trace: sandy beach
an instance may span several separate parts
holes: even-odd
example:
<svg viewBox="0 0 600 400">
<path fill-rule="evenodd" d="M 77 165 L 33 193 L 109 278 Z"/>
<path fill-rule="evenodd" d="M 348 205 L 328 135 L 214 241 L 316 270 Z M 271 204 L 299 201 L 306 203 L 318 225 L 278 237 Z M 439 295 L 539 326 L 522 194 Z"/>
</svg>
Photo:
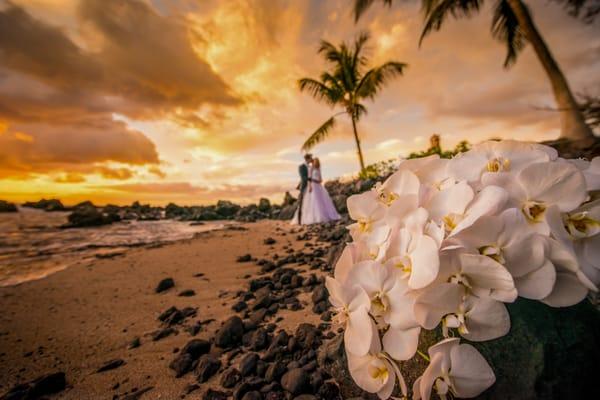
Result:
<svg viewBox="0 0 600 400">
<path fill-rule="evenodd" d="M 193 239 L 153 248 L 138 248 L 112 259 L 99 259 L 90 266 L 74 266 L 43 279 L 0 289 L 0 393 L 4 393 L 17 384 L 30 381 L 44 374 L 61 371 L 66 374 L 67 388 L 51 398 L 84 399 L 133 398 L 164 399 L 180 398 L 188 385 L 196 383 L 196 375 L 191 373 L 177 379 L 169 365 L 176 355 L 192 338 L 211 339 L 223 320 L 235 314 L 230 307 L 238 301 L 235 294 L 247 289 L 249 280 L 259 277 L 261 267 L 254 262 L 237 262 L 239 256 L 250 253 L 253 258 L 275 259 L 279 256 L 305 249 L 324 249 L 320 254 L 326 253 L 331 244 L 312 240 L 297 240 L 297 235 L 307 228 L 291 227 L 287 222 L 264 221 L 231 228 L 203 233 Z M 266 317 L 266 323 L 278 319 L 277 328 L 293 332 L 300 322 L 321 323 L 319 315 L 312 312 L 310 287 L 303 287 L 298 296 L 302 309 L 294 311 L 285 309 Z M 154 341 L 152 336 L 165 326 L 156 318 L 171 306 L 181 309 L 188 307 L 197 309 L 196 314 L 173 326 L 175 332 L 162 339 Z M 218 373 L 188 396 L 198 398 L 210 387 L 218 386 Z M 175 286 L 161 293 L 155 292 L 158 282 L 169 277 L 174 280 Z M 105 372 L 95 372 L 110 360 L 124 360 L 123 365 Z M 303 276 L 309 276 L 309 265 L 292 265 Z M 142 345 L 134 349 L 129 346 L 138 337 Z M 193 338 L 188 328 L 195 325 L 199 331 Z M 267 238 L 275 239 L 273 244 L 264 244 Z M 316 270 L 317 275 L 322 276 L 324 272 Z M 185 291 L 192 296 L 180 296 Z M 216 357 L 228 357 L 217 352 Z"/>
</svg>

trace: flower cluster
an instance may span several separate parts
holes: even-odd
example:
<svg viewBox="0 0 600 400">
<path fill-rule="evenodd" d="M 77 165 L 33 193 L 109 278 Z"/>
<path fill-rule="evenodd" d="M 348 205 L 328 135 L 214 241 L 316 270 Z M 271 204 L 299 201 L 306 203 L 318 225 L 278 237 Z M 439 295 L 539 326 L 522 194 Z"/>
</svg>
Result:
<svg viewBox="0 0 600 400">
<path fill-rule="evenodd" d="M 578 303 L 600 283 L 600 200 L 594 200 L 594 192 L 600 190 L 600 157 L 590 161 L 561 159 L 554 149 L 543 145 L 513 141 L 489 141 L 449 160 L 433 156 L 401 162 L 397 172 L 371 190 L 351 197 L 347 201 L 350 216 L 355 222 L 349 228 L 353 241 L 346 246 L 335 268 L 334 278 L 326 278 L 331 301 L 336 310 L 336 321 L 344 326 L 344 338 L 349 370 L 357 385 L 383 399 L 390 398 L 397 381 L 404 398 L 409 392 L 397 363 L 416 356 L 421 328 L 431 330 L 440 327 L 446 339 L 429 348 L 428 355 L 418 352 L 430 362 L 423 375 L 413 383 L 413 399 L 429 399 L 433 390 L 443 399 L 448 395 L 460 398 L 475 397 L 495 382 L 495 375 L 486 360 L 472 345 L 460 342 L 459 336 L 473 342 L 491 340 L 507 334 L 510 328 L 510 318 L 504 303 L 513 302 L 519 296 L 540 301 L 552 307 L 564 307 Z"/>
</svg>

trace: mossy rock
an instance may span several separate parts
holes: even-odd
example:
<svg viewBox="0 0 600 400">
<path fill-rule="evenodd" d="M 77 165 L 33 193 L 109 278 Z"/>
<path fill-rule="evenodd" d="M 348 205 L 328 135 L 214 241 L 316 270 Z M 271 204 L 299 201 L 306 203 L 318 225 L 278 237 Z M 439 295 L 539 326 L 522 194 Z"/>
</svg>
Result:
<svg viewBox="0 0 600 400">
<path fill-rule="evenodd" d="M 492 341 L 472 343 L 484 356 L 494 371 L 497 379 L 495 384 L 477 398 L 488 400 L 580 399 L 589 398 L 588 393 L 595 393 L 597 374 L 597 364 L 600 359 L 600 312 L 586 300 L 577 305 L 566 308 L 553 308 L 539 302 L 520 298 L 515 302 L 507 305 L 511 318 L 511 330 L 508 335 Z M 362 392 L 353 382 L 347 370 L 347 364 L 339 336 L 325 346 L 319 360 L 321 364 L 338 382 L 344 398 L 360 396 Z M 410 390 L 415 379 L 421 375 L 428 364 L 416 354 L 411 360 L 400 363 L 400 368 L 408 385 Z M 439 329 L 432 331 L 422 330 L 419 348 L 425 354 L 429 347 L 442 339 Z"/>
</svg>

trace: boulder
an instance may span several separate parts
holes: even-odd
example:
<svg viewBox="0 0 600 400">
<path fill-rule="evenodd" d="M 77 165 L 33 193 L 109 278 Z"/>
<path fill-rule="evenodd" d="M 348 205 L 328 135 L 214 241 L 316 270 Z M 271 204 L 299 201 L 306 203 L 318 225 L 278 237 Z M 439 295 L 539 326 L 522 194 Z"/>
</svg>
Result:
<svg viewBox="0 0 600 400">
<path fill-rule="evenodd" d="M 492 341 L 472 343 L 488 361 L 496 376 L 496 383 L 476 399 L 528 400 L 541 399 L 570 399 L 589 398 L 588 393 L 594 393 L 597 376 L 597 361 L 600 357 L 600 313 L 587 299 L 575 306 L 564 308 L 553 308 L 537 301 L 520 298 L 507 306 L 511 319 L 511 330 L 508 335 Z M 348 372 L 342 334 L 337 336 L 321 347 L 318 357 L 319 363 L 337 382 L 343 398 L 359 397 L 363 392 L 354 383 Z M 422 373 L 428 364 L 416 355 L 412 360 L 402 363 L 402 372 L 409 388 Z M 422 330 L 418 349 L 425 353 L 429 347 L 442 339 L 439 329 L 432 331 Z"/>
<path fill-rule="evenodd" d="M 0 200 L 0 213 L 11 212 L 17 212 L 18 210 L 15 204 L 13 203 L 8 202 L 4 200 Z"/>
<path fill-rule="evenodd" d="M 297 199 L 292 196 L 289 191 L 286 191 L 284 196 L 284 200 L 283 201 L 282 206 L 288 206 L 293 205 L 296 203 Z"/>
<path fill-rule="evenodd" d="M 173 279 L 169 277 L 162 280 L 159 283 L 155 289 L 155 293 L 160 293 L 165 291 L 175 286 L 175 283 Z"/>
<path fill-rule="evenodd" d="M 308 392 L 310 387 L 309 383 L 309 377 L 307 373 L 304 369 L 300 368 L 294 368 L 284 374 L 281 379 L 281 386 L 293 395 L 297 395 Z"/>
<path fill-rule="evenodd" d="M 25 207 L 40 209 L 46 211 L 65 211 L 65 208 L 61 201 L 57 199 L 42 199 L 37 202 L 27 202 L 22 205 Z"/>
<path fill-rule="evenodd" d="M 86 204 L 73 209 L 75 210 L 68 216 L 68 224 L 62 226 L 65 228 L 84 227 L 98 226 L 110 224 L 119 221 L 120 219 L 119 215 L 115 214 L 106 214 L 100 211 L 92 205 Z"/>
<path fill-rule="evenodd" d="M 223 218 L 227 219 L 233 217 L 242 207 L 238 205 L 226 200 L 219 200 L 216 205 L 215 210 L 216 213 Z"/>
<path fill-rule="evenodd" d="M 258 210 L 264 213 L 269 213 L 271 210 L 271 204 L 268 198 L 260 198 L 258 205 Z"/>
<path fill-rule="evenodd" d="M 0 398 L 4 400 L 36 399 L 45 398 L 46 395 L 50 395 L 58 393 L 62 391 L 66 388 L 66 377 L 64 372 L 57 372 L 41 376 L 30 382 L 23 384 L 16 385 Z"/>
<path fill-rule="evenodd" d="M 214 342 L 218 347 L 225 348 L 233 347 L 241 343 L 244 332 L 244 326 L 242 320 L 238 316 L 234 316 L 227 319 L 224 323 L 216 333 L 214 338 Z"/>
</svg>

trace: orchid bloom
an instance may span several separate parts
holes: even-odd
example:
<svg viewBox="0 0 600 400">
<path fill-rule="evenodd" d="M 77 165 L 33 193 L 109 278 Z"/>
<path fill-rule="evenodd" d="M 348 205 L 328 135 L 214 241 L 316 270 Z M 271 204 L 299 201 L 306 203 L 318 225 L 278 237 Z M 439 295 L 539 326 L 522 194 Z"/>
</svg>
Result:
<svg viewBox="0 0 600 400">
<path fill-rule="evenodd" d="M 561 212 L 569 212 L 578 207 L 587 197 L 585 178 L 576 166 L 563 161 L 543 162 L 531 164 L 522 170 L 515 176 L 510 176 L 498 174 L 487 174 L 482 177 L 482 182 L 485 186 L 490 185 L 502 186 L 509 193 L 509 205 L 521 210 L 527 221 L 530 228 L 543 235 L 547 236 L 550 232 L 546 219 L 546 210 L 555 204 Z"/>
<path fill-rule="evenodd" d="M 349 226 L 348 228 L 354 240 L 359 240 L 362 236 L 367 235 L 371 232 L 375 224 L 381 221 L 386 212 L 386 206 L 381 203 L 378 199 L 378 194 L 374 191 L 367 191 L 361 194 L 350 196 L 347 200 L 348 211 L 351 218 L 357 222 Z"/>
<path fill-rule="evenodd" d="M 460 339 L 456 338 L 444 340 L 429 348 L 430 364 L 421 376 L 413 384 L 413 400 L 429 400 L 434 389 L 439 397 L 444 400 L 448 398 L 448 394 L 460 398 L 474 398 L 495 383 L 495 376 L 490 366 L 480 353 L 472 346 L 468 344 L 460 344 Z"/>
<path fill-rule="evenodd" d="M 582 206 L 571 212 L 561 214 L 557 208 L 555 207 L 548 210 L 548 223 L 551 229 L 553 236 L 565 246 L 574 252 L 581 267 L 589 279 L 597 285 L 600 284 L 600 200 L 596 200 Z"/>
<path fill-rule="evenodd" d="M 484 174 L 493 173 L 508 173 L 513 174 L 517 173 L 529 165 L 540 162 L 550 161 L 552 157 L 556 158 L 555 150 L 546 146 L 510 140 L 502 141 L 489 141 L 476 145 L 469 151 L 458 155 L 451 160 L 448 167 L 450 174 L 458 180 L 465 180 L 471 183 L 478 182 Z"/>
<path fill-rule="evenodd" d="M 396 380 L 398 380 L 402 394 L 407 399 L 407 387 L 403 377 L 399 369 L 393 360 L 386 354 L 382 350 L 376 329 L 373 333 L 373 338 L 368 353 L 360 356 L 350 353 L 347 354 L 349 372 L 356 384 L 364 390 L 370 393 L 376 393 L 380 399 L 384 400 L 390 398 L 395 386 Z"/>
<path fill-rule="evenodd" d="M 438 273 L 439 265 L 439 245 L 437 241 L 423 232 L 427 217 L 427 212 L 423 209 L 418 209 L 411 218 L 407 218 L 406 227 L 398 229 L 394 232 L 390 238 L 386 256 L 387 264 L 396 268 L 399 272 L 401 278 L 408 280 L 408 286 L 412 289 L 419 289 L 425 287 L 435 279 Z"/>
<path fill-rule="evenodd" d="M 378 199 L 384 205 L 389 206 L 398 201 L 402 201 L 405 196 L 418 196 L 420 184 L 419 180 L 415 174 L 407 170 L 399 170 L 391 175 L 385 182 L 376 184 L 373 190 L 377 193 Z"/>
<path fill-rule="evenodd" d="M 415 353 L 417 348 L 420 329 L 412 314 L 414 299 L 410 296 L 409 289 L 405 281 L 398 279 L 398 273 L 394 267 L 371 261 L 364 261 L 355 266 L 350 275 L 350 280 L 361 286 L 367 294 L 371 301 L 370 313 L 380 325 L 387 330 L 383 340 L 385 349 L 394 359 L 403 360 L 410 359 Z"/>
<path fill-rule="evenodd" d="M 329 298 L 331 303 L 335 309 L 335 321 L 344 327 L 344 341 L 347 352 L 359 355 L 363 355 L 367 353 L 372 339 L 373 331 L 373 323 L 368 314 L 371 302 L 369 297 L 361 287 L 357 285 L 344 285 L 332 278 L 326 277 L 326 287 L 329 292 Z"/>
</svg>

